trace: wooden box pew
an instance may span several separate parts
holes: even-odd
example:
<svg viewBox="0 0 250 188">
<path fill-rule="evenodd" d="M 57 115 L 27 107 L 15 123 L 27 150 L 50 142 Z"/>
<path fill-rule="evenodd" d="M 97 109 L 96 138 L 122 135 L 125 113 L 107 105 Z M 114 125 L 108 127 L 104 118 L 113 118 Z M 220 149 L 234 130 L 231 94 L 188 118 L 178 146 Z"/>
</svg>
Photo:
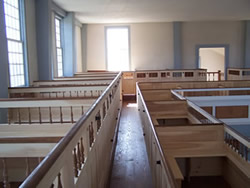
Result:
<svg viewBox="0 0 250 188">
<path fill-rule="evenodd" d="M 167 125 L 169 122 L 170 124 L 169 125 L 176 123 L 179 121 L 179 123 L 191 123 L 189 117 L 188 118 L 187 102 L 185 101 L 148 101 L 146 104 L 153 121 L 154 124 L 159 126 L 160 124 L 163 125 Z"/>
<path fill-rule="evenodd" d="M 181 187 L 184 176 L 189 178 L 196 176 L 221 176 L 226 179 L 228 184 L 233 187 L 248 187 L 250 183 L 250 165 L 247 159 L 250 144 L 248 139 L 244 139 L 238 134 L 232 133 L 232 130 L 226 130 L 222 123 L 190 101 L 185 101 L 185 97 L 177 96 L 176 98 L 183 101 L 160 101 L 155 100 L 146 101 L 142 92 L 149 92 L 148 88 L 142 91 L 137 86 L 138 96 L 138 108 L 140 113 L 148 155 L 152 172 L 153 180 L 156 187 L 166 187 L 168 183 L 162 184 L 163 180 L 166 179 L 164 172 L 168 172 L 168 181 L 171 182 L 171 177 L 174 178 L 176 185 L 171 187 Z M 167 122 L 170 118 L 180 114 L 184 117 L 187 116 L 192 121 L 186 122 L 172 121 L 170 127 Z M 159 164 L 167 164 L 167 166 L 163 165 L 164 171 L 159 170 L 159 166 L 155 165 L 155 161 Z M 167 121 L 165 122 L 157 121 L 157 118 L 165 116 L 162 121 Z M 180 102 L 187 102 L 184 108 Z M 186 109 L 182 112 L 178 112 L 183 109 Z M 179 102 L 178 105 L 174 102 Z M 173 104 L 168 106 L 171 102 Z M 194 123 L 189 124 L 193 121 Z M 164 108 L 166 112 L 164 113 Z"/>
<path fill-rule="evenodd" d="M 68 131 L 72 128 L 73 124 L 44 124 L 16 125 L 0 124 L 0 171 L 5 172 L 4 176 L 0 175 L 0 182 L 5 182 L 11 185 L 20 184 L 41 161 L 58 142 L 66 135 Z"/>
<path fill-rule="evenodd" d="M 144 99 L 144 101 L 148 102 L 149 101 L 166 101 L 175 100 L 175 96 L 174 98 L 171 92 L 171 90 L 166 89 L 164 90 L 147 90 L 142 92 Z"/>
<path fill-rule="evenodd" d="M 56 123 L 52 124 L 23 124 L 19 125 L 15 124 L 0 124 L 0 143 L 56 143 L 72 128 L 73 124 L 71 123 L 67 124 L 67 123 L 63 124 L 59 123 Z"/>
<path fill-rule="evenodd" d="M 73 123 L 77 121 L 90 107 L 97 98 L 92 97 L 88 99 L 84 98 L 64 99 L 55 99 L 51 98 L 49 99 L 45 98 L 37 99 L 34 98 L 30 99 L 0 99 L 0 108 L 8 109 L 8 124 L 14 123 L 18 124 L 44 123 Z"/>
<path fill-rule="evenodd" d="M 66 80 L 68 79 L 62 80 L 55 80 L 39 81 L 35 81 L 33 82 L 33 86 L 37 87 L 38 86 L 51 86 L 62 85 L 66 86 L 71 85 L 94 85 L 92 86 L 99 85 L 107 85 L 111 83 L 113 79 L 113 78 L 108 79 L 106 78 L 102 79 L 98 78 L 99 79 L 74 79 Z"/>
<path fill-rule="evenodd" d="M 29 98 L 33 97 L 38 98 L 66 98 L 71 97 L 69 98 L 88 97 L 99 97 L 103 91 L 107 88 L 108 85 L 90 85 L 78 86 L 74 85 L 62 86 L 59 85 L 55 86 L 50 86 L 30 87 L 25 87 L 9 88 L 9 97 L 12 98 Z"/>
</svg>

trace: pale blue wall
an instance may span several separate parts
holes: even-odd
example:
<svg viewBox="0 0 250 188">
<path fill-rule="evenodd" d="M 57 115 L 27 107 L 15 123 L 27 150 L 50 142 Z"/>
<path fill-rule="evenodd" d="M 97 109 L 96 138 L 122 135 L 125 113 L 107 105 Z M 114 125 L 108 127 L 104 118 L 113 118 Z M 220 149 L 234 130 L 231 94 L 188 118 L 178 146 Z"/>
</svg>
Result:
<svg viewBox="0 0 250 188">
<path fill-rule="evenodd" d="M 73 76 L 75 72 L 75 70 L 74 68 L 76 63 L 75 50 L 75 14 L 73 13 L 67 13 L 67 14 L 63 20 L 64 34 L 64 47 L 63 60 L 64 76 Z"/>
<path fill-rule="evenodd" d="M 245 36 L 245 66 L 244 64 L 245 68 L 250 68 L 250 21 L 246 21 L 246 25 Z"/>
<path fill-rule="evenodd" d="M 7 42 L 6 35 L 5 24 L 4 13 L 3 0 L 0 0 L 0 39 L 1 43 L 0 52 L 0 77 L 1 85 L 0 94 L 0 98 L 7 98 L 8 96 L 8 57 Z M 6 123 L 7 119 L 7 111 L 2 109 L 0 109 L 0 123 Z"/>
<path fill-rule="evenodd" d="M 182 45 L 181 40 L 181 22 L 174 22 L 173 25 L 174 48 L 174 68 L 177 69 L 181 69 L 182 67 L 182 53 L 181 49 Z"/>
<path fill-rule="evenodd" d="M 37 50 L 38 64 L 38 68 L 39 80 L 51 80 L 52 78 L 52 48 L 52 21 L 51 16 L 52 16 L 51 12 L 52 6 L 52 0 L 36 0 L 36 21 L 37 41 Z"/>
</svg>

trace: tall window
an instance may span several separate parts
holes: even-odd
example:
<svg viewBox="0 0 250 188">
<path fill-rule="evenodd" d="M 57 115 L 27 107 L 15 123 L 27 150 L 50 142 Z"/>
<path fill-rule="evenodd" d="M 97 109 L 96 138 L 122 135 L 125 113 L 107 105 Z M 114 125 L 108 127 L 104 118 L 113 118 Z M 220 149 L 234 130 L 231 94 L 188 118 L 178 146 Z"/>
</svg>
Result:
<svg viewBox="0 0 250 188">
<path fill-rule="evenodd" d="M 128 71 L 129 69 L 129 28 L 127 27 L 110 27 L 106 29 L 107 57 L 107 67 L 109 71 Z"/>
<path fill-rule="evenodd" d="M 18 0 L 4 0 L 5 19 L 6 25 L 6 31 L 8 46 L 9 71 L 10 81 L 10 86 L 13 87 L 20 86 L 24 86 L 25 84 L 25 80 L 24 61 L 24 57 L 23 42 L 21 33 L 20 14 L 20 5 Z"/>
<path fill-rule="evenodd" d="M 62 77 L 63 75 L 63 53 L 61 39 L 61 19 L 57 17 L 55 19 L 55 30 L 56 46 L 56 52 L 57 68 L 57 75 L 58 77 Z"/>
</svg>

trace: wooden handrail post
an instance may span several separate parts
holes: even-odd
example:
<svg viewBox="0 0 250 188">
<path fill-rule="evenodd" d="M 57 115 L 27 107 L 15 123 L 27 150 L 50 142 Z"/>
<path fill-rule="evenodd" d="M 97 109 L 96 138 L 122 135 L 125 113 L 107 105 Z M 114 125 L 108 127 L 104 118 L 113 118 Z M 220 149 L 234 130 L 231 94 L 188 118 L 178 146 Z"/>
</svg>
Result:
<svg viewBox="0 0 250 188">
<path fill-rule="evenodd" d="M 218 73 L 218 81 L 221 81 L 221 70 L 219 70 Z"/>
</svg>

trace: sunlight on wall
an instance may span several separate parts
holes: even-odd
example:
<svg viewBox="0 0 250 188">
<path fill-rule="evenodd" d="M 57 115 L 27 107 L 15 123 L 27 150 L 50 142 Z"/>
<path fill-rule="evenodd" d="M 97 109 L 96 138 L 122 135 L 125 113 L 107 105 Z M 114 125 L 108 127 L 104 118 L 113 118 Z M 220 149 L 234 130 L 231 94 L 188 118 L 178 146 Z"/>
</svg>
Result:
<svg viewBox="0 0 250 188">
<path fill-rule="evenodd" d="M 117 27 L 113 27 L 115 28 L 107 28 L 106 36 L 107 44 L 107 67 L 108 71 L 128 71 L 129 69 L 129 33 L 128 28 L 124 27 L 121 28 Z"/>
</svg>

